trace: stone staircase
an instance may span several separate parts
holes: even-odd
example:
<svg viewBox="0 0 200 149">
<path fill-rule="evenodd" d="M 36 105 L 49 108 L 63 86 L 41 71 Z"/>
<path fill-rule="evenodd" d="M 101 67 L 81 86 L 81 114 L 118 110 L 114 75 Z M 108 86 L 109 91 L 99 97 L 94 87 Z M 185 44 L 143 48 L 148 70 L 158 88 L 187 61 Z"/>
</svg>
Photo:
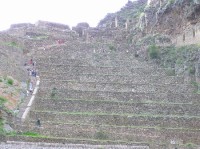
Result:
<svg viewBox="0 0 200 149">
<path fill-rule="evenodd" d="M 117 49 L 117 51 L 111 51 L 106 45 L 102 44 L 101 48 L 93 43 L 83 43 L 75 41 L 70 44 L 68 43 L 61 45 L 53 46 L 47 50 L 35 50 L 35 57 L 41 81 L 39 90 L 34 103 L 31 109 L 29 116 L 25 122 L 20 124 L 16 122 L 14 125 L 19 134 L 14 136 L 11 135 L 6 139 L 12 141 L 21 140 L 29 142 L 36 142 L 88 144 L 95 144 L 90 147 L 84 144 L 81 148 L 129 148 L 140 149 L 152 148 L 156 149 L 187 148 L 187 144 L 195 144 L 199 145 L 200 131 L 200 112 L 199 103 L 200 95 L 194 93 L 195 87 L 190 84 L 185 84 L 183 76 L 170 76 L 167 69 L 157 67 L 149 62 L 142 62 L 136 59 L 133 54 L 123 49 Z M 34 136 L 24 136 L 22 132 L 36 132 L 40 135 Z M 39 118 L 41 126 L 35 124 Z M 108 146 L 111 144 L 118 146 Z M 78 144 L 75 148 L 79 148 Z"/>
</svg>

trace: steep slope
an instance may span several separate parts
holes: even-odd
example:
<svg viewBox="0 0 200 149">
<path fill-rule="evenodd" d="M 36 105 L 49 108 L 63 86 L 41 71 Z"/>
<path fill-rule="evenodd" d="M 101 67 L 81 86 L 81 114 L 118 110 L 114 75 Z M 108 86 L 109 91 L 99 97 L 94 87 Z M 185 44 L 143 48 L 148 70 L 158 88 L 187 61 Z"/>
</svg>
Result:
<svg viewBox="0 0 200 149">
<path fill-rule="evenodd" d="M 176 147 L 187 148 L 190 144 L 196 147 L 199 142 L 199 110 L 198 103 L 199 95 L 194 93 L 195 87 L 188 83 L 183 76 L 176 76 L 171 73 L 171 69 L 160 68 L 151 62 L 143 61 L 139 58 L 135 56 L 135 52 L 131 51 L 130 45 L 122 38 L 127 31 L 116 29 L 88 29 L 88 37 L 94 37 L 86 40 L 84 35 L 73 40 L 73 30 L 62 36 L 65 40 L 62 43 L 54 41 L 62 37 L 50 33 L 44 27 L 42 32 L 48 34 L 48 39 L 40 39 L 39 43 L 44 43 L 44 45 L 37 44 L 38 41 L 34 41 L 35 46 L 28 55 L 32 56 L 36 63 L 40 78 L 39 92 L 35 95 L 35 100 L 28 116 L 24 123 L 19 123 L 20 116 L 14 121 L 12 125 L 15 131 L 7 135 L 7 140 L 12 141 L 17 141 L 21 140 L 31 142 L 54 142 L 64 143 L 110 145 L 108 144 L 126 145 L 130 148 L 164 148 L 174 148 Z M 122 149 L 125 146 L 114 146 Z M 31 30 L 41 30 L 37 27 Z"/>
<path fill-rule="evenodd" d="M 40 77 L 40 84 L 38 93 L 32 95 L 35 99 L 29 113 L 24 122 L 20 121 L 21 117 L 17 117 L 12 122 L 12 126 L 15 130 L 7 135 L 6 141 L 47 142 L 69 144 L 69 143 L 80 144 L 95 144 L 100 146 L 92 146 L 91 148 L 101 147 L 110 148 L 106 145 L 115 144 L 114 148 L 141 148 L 145 149 L 152 148 L 156 149 L 193 148 L 199 148 L 200 128 L 199 120 L 200 116 L 199 99 L 199 47 L 198 45 L 192 45 L 185 47 L 175 47 L 178 45 L 188 45 L 192 43 L 186 41 L 186 34 L 183 34 L 185 38 L 184 43 L 173 40 L 179 37 L 184 30 L 186 24 L 189 24 L 187 28 L 192 28 L 195 23 L 198 24 L 198 1 L 175 0 L 173 1 L 162 0 L 158 1 L 154 0 L 139 0 L 133 2 L 129 1 L 126 6 L 116 13 L 107 15 L 99 24 L 97 28 L 90 28 L 87 23 L 80 23 L 72 31 L 67 26 L 49 22 L 41 22 L 36 25 L 24 24 L 16 25 L 6 33 L 22 41 L 26 57 L 31 57 L 36 61 L 38 73 Z M 199 34 L 192 32 L 193 39 Z M 183 17 L 178 17 L 178 15 L 183 14 Z"/>
</svg>

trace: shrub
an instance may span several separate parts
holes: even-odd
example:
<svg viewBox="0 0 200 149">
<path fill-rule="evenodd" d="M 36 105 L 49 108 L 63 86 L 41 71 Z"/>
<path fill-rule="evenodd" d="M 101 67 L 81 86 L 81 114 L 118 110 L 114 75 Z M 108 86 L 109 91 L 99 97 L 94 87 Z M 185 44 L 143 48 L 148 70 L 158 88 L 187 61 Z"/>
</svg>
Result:
<svg viewBox="0 0 200 149">
<path fill-rule="evenodd" d="M 192 81 L 191 84 L 195 89 L 194 89 L 193 93 L 198 93 L 198 89 L 199 85 L 196 81 Z"/>
<path fill-rule="evenodd" d="M 175 69 L 169 68 L 168 68 L 166 72 L 167 75 L 170 76 L 175 76 Z"/>
<path fill-rule="evenodd" d="M 0 96 L 0 106 L 3 110 L 5 108 L 4 105 L 4 103 L 8 100 L 4 97 Z"/>
<path fill-rule="evenodd" d="M 1 105 L 7 101 L 7 99 L 1 96 L 0 97 L 0 105 Z"/>
<path fill-rule="evenodd" d="M 17 44 L 18 43 L 14 42 L 9 43 L 12 45 L 10 46 L 17 46 Z"/>
<path fill-rule="evenodd" d="M 51 92 L 51 98 L 54 98 L 56 95 L 57 89 L 54 87 Z"/>
<path fill-rule="evenodd" d="M 196 144 L 190 143 L 188 143 L 185 145 L 187 149 L 195 149 L 197 147 Z"/>
<path fill-rule="evenodd" d="M 13 85 L 13 81 L 14 82 L 10 77 L 9 79 L 8 77 L 7 82 L 9 85 Z"/>
<path fill-rule="evenodd" d="M 104 133 L 106 132 L 100 131 L 95 134 L 95 138 L 100 140 L 104 140 L 108 139 L 108 136 Z"/>
<path fill-rule="evenodd" d="M 136 44 L 136 45 L 141 46 L 142 45 L 143 46 L 154 45 L 155 43 L 155 36 L 151 35 L 148 35 L 144 37 L 139 39 Z"/>
<path fill-rule="evenodd" d="M 116 51 L 116 49 L 113 45 L 109 45 L 109 49 L 112 51 Z"/>
<path fill-rule="evenodd" d="M 2 118 L 0 118 L 0 135 L 4 134 L 5 130 L 4 132 L 4 122 Z"/>
<path fill-rule="evenodd" d="M 190 67 L 189 69 L 189 73 L 193 75 L 195 74 L 195 68 L 194 67 Z"/>
<path fill-rule="evenodd" d="M 160 55 L 160 53 L 158 47 L 156 45 L 152 45 L 148 47 L 148 52 L 151 59 L 158 59 Z"/>
</svg>

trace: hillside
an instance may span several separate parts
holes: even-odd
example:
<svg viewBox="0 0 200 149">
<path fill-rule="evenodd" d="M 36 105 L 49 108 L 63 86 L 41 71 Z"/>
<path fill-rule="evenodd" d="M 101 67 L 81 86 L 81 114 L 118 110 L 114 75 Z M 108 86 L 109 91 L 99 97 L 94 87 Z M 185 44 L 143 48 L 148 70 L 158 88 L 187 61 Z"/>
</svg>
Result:
<svg viewBox="0 0 200 149">
<path fill-rule="evenodd" d="M 153 59 L 157 64 L 163 67 L 175 69 L 176 74 L 179 75 L 185 73 L 199 77 L 199 69 L 198 67 L 200 54 L 199 56 L 199 14 L 200 2 L 196 0 L 143 0 L 133 1 L 134 2 L 129 1 L 121 10 L 113 14 L 108 14 L 104 19 L 99 22 L 99 27 L 109 26 L 111 23 L 114 27 L 117 19 L 118 24 L 118 28 L 126 28 L 125 38 L 127 43 L 133 52 L 137 53 L 138 56 L 145 60 L 149 60 Z"/>
<path fill-rule="evenodd" d="M 160 149 L 196 149 L 200 148 L 200 126 L 199 122 L 200 116 L 199 100 L 200 96 L 200 59 L 199 32 L 199 12 L 200 4 L 199 0 L 140 0 L 136 1 L 130 1 L 117 12 L 105 16 L 94 29 L 88 23 L 83 22 L 70 29 L 68 25 L 44 21 L 39 21 L 35 24 L 24 23 L 12 25 L 9 30 L 0 33 L 0 39 L 0 102 L 1 110 L 0 133 L 5 144 L 0 144 L 0 148 L 7 147 L 14 148 L 23 146 L 23 148 L 37 148 L 41 147 L 48 148 L 103 148 Z"/>
</svg>

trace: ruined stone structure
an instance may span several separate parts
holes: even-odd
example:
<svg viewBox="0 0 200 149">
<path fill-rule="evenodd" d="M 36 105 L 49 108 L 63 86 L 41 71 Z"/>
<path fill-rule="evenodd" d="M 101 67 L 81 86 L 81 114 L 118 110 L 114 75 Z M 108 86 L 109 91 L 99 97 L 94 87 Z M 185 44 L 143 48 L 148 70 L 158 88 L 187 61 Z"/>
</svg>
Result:
<svg viewBox="0 0 200 149">
<path fill-rule="evenodd" d="M 200 37 L 200 25 L 198 22 L 197 24 L 186 27 L 184 31 L 182 32 L 182 36 L 181 34 L 176 37 L 173 42 L 178 46 L 182 46 L 186 45 L 195 44 L 199 42 L 200 40 L 199 41 Z"/>
<path fill-rule="evenodd" d="M 37 21 L 35 25 L 41 27 L 58 28 L 56 29 L 69 30 L 70 29 L 68 25 L 66 25 L 58 23 L 54 23 L 46 21 L 38 21 L 38 23 Z"/>
<path fill-rule="evenodd" d="M 198 107 L 199 94 L 192 94 L 196 88 L 189 83 L 186 83 L 183 76 L 171 76 L 168 69 L 160 68 L 149 62 L 142 62 L 137 59 L 134 52 L 131 52 L 129 47 L 122 43 L 126 29 L 122 30 L 117 29 L 109 30 L 98 28 L 88 28 L 89 42 L 85 42 L 84 37 L 70 38 L 74 35 L 74 31 L 64 32 L 63 37 L 66 41 L 62 44 L 50 42 L 56 38 L 57 34 L 49 33 L 47 38 L 42 38 L 39 40 L 35 40 L 25 37 L 36 45 L 31 53 L 36 63 L 40 78 L 40 84 L 38 92 L 35 96 L 35 100 L 30 108 L 28 116 L 22 124 L 15 119 L 12 126 L 20 134 L 13 136 L 8 136 L 7 140 L 12 141 L 21 140 L 31 142 L 67 143 L 90 144 L 96 144 L 106 148 L 109 147 L 104 145 L 113 144 L 115 148 L 135 148 L 147 149 L 152 148 L 157 149 L 166 148 L 173 149 L 176 147 L 184 148 L 185 144 L 190 143 L 199 144 L 199 105 Z M 41 134 L 37 137 L 26 137 L 19 135 L 27 131 Z M 37 34 L 32 34 L 35 32 L 25 32 L 40 37 L 44 31 L 38 27 Z M 103 40 L 99 40 L 103 37 L 109 39 L 109 43 Z M 41 46 L 42 41 L 45 46 L 45 51 Z M 37 30 L 32 27 L 32 31 Z"/>
<path fill-rule="evenodd" d="M 24 49 L 30 49 L 26 56 L 32 57 L 36 61 L 40 83 L 37 87 L 37 93 L 34 93 L 34 102 L 31 101 L 31 106 L 27 106 L 29 110 L 22 122 L 19 114 L 13 119 L 11 127 L 18 133 L 6 136 L 7 146 L 13 143 L 20 147 L 20 143 L 14 141 L 35 142 L 47 148 L 55 147 L 65 148 L 69 147 L 74 148 L 95 148 L 163 149 L 187 149 L 192 146 L 196 149 L 200 148 L 200 111 L 199 104 L 200 94 L 198 94 L 199 84 L 192 84 L 188 74 L 176 76 L 174 68 L 162 68 L 147 59 L 144 62 L 136 51 L 138 47 L 133 43 L 129 43 L 128 40 L 136 40 L 140 41 L 138 37 L 143 37 L 147 34 L 153 32 L 157 33 L 161 31 L 158 20 L 164 20 L 164 18 L 159 18 L 160 14 L 150 20 L 150 17 L 157 13 L 152 9 L 147 9 L 146 11 L 136 15 L 134 19 L 129 17 L 123 18 L 121 13 L 108 15 L 106 19 L 101 21 L 97 28 L 92 28 L 86 23 L 80 23 L 71 30 L 65 25 L 42 21 L 35 25 L 24 29 L 12 29 L 6 33 L 18 39 L 23 39 L 23 43 Z M 188 45 L 199 40 L 199 35 L 198 23 L 185 27 L 185 31 L 178 30 L 180 36 L 172 38 L 173 44 L 180 45 Z M 164 41 L 159 41 L 159 37 L 155 42 L 158 46 L 166 46 L 171 45 L 171 41 L 170 36 L 162 36 Z M 195 66 L 195 75 L 197 82 L 199 79 L 200 69 L 199 65 L 200 58 Z M 165 1 L 149 0 L 148 5 L 157 5 L 161 6 Z M 142 3 L 134 2 L 142 11 L 147 0 L 138 0 Z M 131 8 L 135 8 L 130 1 L 124 9 Z M 37 134 L 36 136 L 24 135 L 27 132 L 33 132 Z M 167 34 L 173 30 L 171 27 L 170 30 L 162 30 L 162 32 Z M 143 47 L 147 47 L 149 43 L 143 43 Z M 185 73 L 189 73 L 185 64 L 184 69 L 186 69 Z M 162 28 L 166 29 L 167 25 Z M 178 20 L 178 24 L 182 21 Z M 63 42 L 56 42 L 59 40 Z"/>
</svg>

